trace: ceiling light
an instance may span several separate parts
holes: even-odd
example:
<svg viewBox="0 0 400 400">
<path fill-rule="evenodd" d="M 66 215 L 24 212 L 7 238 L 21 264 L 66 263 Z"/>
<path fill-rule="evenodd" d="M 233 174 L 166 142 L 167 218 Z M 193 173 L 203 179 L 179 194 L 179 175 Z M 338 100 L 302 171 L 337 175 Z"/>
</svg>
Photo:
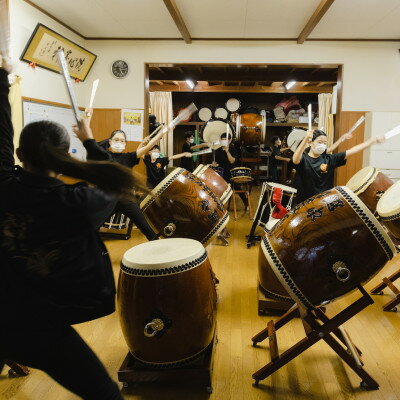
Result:
<svg viewBox="0 0 400 400">
<path fill-rule="evenodd" d="M 296 81 L 289 81 L 285 86 L 286 89 L 288 90 L 293 87 L 296 83 Z"/>
<path fill-rule="evenodd" d="M 186 82 L 188 86 L 192 89 L 194 89 L 195 85 L 195 84 L 192 80 L 188 79 L 186 79 Z"/>
</svg>

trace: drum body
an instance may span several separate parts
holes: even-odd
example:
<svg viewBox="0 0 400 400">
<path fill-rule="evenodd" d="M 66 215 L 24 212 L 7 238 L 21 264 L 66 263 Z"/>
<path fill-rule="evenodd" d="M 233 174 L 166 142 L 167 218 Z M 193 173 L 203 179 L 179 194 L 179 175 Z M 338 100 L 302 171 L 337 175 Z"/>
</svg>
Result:
<svg viewBox="0 0 400 400">
<path fill-rule="evenodd" d="M 210 168 L 210 165 L 206 165 L 200 164 L 192 174 L 196 176 L 202 180 L 215 194 L 221 201 L 223 205 L 228 201 L 232 194 L 232 189 L 230 184 L 225 181 L 221 175 L 217 173 L 214 169 Z"/>
<path fill-rule="evenodd" d="M 347 182 L 346 186 L 350 188 L 363 202 L 372 212 L 376 211 L 377 204 L 380 198 L 387 189 L 393 185 L 393 181 L 377 169 L 371 166 L 367 166 L 359 171 Z"/>
<path fill-rule="evenodd" d="M 379 216 L 380 220 L 385 226 L 388 230 L 393 238 L 398 247 L 400 244 L 400 181 L 398 181 L 389 188 L 382 196 L 378 202 L 376 210 Z"/>
<path fill-rule="evenodd" d="M 240 183 L 244 183 L 249 182 L 253 180 L 251 174 L 252 176 L 252 171 L 250 168 L 244 167 L 236 167 L 231 170 L 231 179 L 233 182 Z"/>
<path fill-rule="evenodd" d="M 200 120 L 205 122 L 211 119 L 212 117 L 212 112 L 209 108 L 203 107 L 198 112 L 198 116 Z"/>
<path fill-rule="evenodd" d="M 211 119 L 204 124 L 201 129 L 201 136 L 204 142 L 208 143 L 211 149 L 217 149 L 221 147 L 221 135 L 227 132 L 228 128 L 232 138 L 235 136 L 235 131 L 233 125 L 228 121 L 224 119 Z"/>
<path fill-rule="evenodd" d="M 395 249 L 388 235 L 370 211 L 351 190 L 345 187 L 337 187 L 313 197 L 298 205 L 276 224 L 271 233 L 267 233 L 263 239 L 261 247 L 269 263 L 283 286 L 295 301 L 307 307 L 318 306 L 346 294 L 371 278 L 393 257 Z"/>
<path fill-rule="evenodd" d="M 214 235 L 224 228 L 229 219 L 228 213 L 224 208 L 220 200 L 208 186 L 200 179 L 188 171 L 182 168 L 176 168 L 158 185 L 153 190 L 150 195 L 145 198 L 140 205 L 145 216 L 155 231 L 162 234 L 164 237 L 187 238 L 197 240 L 204 244 L 208 243 Z"/>
<path fill-rule="evenodd" d="M 265 132 L 263 124 L 263 119 L 261 115 L 253 113 L 240 114 L 240 135 L 239 140 L 241 144 L 248 145 L 257 145 L 265 143 Z"/>
<path fill-rule="evenodd" d="M 265 296 L 272 299 L 289 303 L 293 303 L 292 299 L 284 288 L 275 274 L 268 261 L 262 249 L 260 247 L 259 251 L 258 262 L 258 269 L 259 285 L 261 290 Z"/>
<path fill-rule="evenodd" d="M 189 239 L 166 239 L 142 244 L 127 251 L 122 259 L 118 287 L 117 304 L 122 330 L 132 356 L 143 363 L 166 367 L 192 360 L 201 354 L 213 340 L 216 321 L 216 303 L 217 297 L 210 264 L 205 249 L 199 242 Z"/>
</svg>

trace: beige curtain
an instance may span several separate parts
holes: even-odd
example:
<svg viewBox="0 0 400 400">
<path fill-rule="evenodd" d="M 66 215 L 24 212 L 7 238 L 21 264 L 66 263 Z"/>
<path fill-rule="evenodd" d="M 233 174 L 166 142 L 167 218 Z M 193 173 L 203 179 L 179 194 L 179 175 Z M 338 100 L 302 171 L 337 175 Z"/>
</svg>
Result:
<svg viewBox="0 0 400 400">
<path fill-rule="evenodd" d="M 172 92 L 150 92 L 150 105 L 151 111 L 156 117 L 158 122 L 163 123 L 167 126 L 172 122 L 173 118 L 172 96 Z M 160 145 L 161 151 L 165 154 L 169 156 L 173 156 L 173 131 L 171 128 L 161 141 Z"/>
<path fill-rule="evenodd" d="M 11 107 L 13 128 L 14 128 L 14 148 L 17 149 L 19 141 L 20 133 L 23 127 L 23 112 L 22 107 L 21 84 L 21 77 L 16 75 L 12 77 L 12 82 L 9 95 L 9 99 Z M 16 164 L 20 164 L 20 162 L 15 155 L 15 160 Z"/>
<path fill-rule="evenodd" d="M 332 100 L 332 95 L 333 94 L 329 93 L 318 94 L 319 116 L 318 129 L 322 130 L 327 134 L 328 138 L 328 146 L 332 143 L 333 137 L 333 133 L 330 129 L 329 116 L 331 114 Z"/>
</svg>

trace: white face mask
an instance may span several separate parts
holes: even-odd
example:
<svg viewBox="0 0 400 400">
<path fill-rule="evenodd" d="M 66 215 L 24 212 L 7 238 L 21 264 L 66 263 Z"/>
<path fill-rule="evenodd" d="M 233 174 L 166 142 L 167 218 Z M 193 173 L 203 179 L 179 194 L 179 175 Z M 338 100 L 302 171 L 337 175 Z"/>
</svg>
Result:
<svg viewBox="0 0 400 400">
<path fill-rule="evenodd" d="M 277 143 L 278 147 L 279 146 L 281 145 L 281 141 L 279 140 Z"/>
<path fill-rule="evenodd" d="M 194 143 L 194 139 L 192 138 L 190 138 L 189 141 L 189 143 Z"/>
<path fill-rule="evenodd" d="M 124 148 L 126 147 L 125 143 L 111 141 L 111 148 L 116 152 L 121 152 L 126 149 Z"/>
<path fill-rule="evenodd" d="M 324 153 L 327 147 L 325 144 L 321 143 L 316 143 L 313 150 L 316 154 L 320 155 Z"/>
<path fill-rule="evenodd" d="M 223 139 L 220 141 L 222 146 L 227 146 L 228 144 L 228 140 L 224 139 Z"/>
<path fill-rule="evenodd" d="M 154 159 L 155 159 L 159 158 L 160 154 L 159 152 L 155 151 L 154 150 L 151 154 L 151 158 Z"/>
</svg>

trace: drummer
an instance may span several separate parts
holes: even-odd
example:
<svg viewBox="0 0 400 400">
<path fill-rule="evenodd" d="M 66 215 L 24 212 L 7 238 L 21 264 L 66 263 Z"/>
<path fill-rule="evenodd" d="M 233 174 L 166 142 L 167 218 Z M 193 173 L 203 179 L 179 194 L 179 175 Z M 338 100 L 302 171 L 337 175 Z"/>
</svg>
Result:
<svg viewBox="0 0 400 400">
<path fill-rule="evenodd" d="M 191 131 L 187 131 L 185 134 L 185 141 L 182 147 L 182 153 L 180 154 L 189 152 L 191 153 L 195 150 L 208 147 L 209 146 L 205 143 L 196 145 L 195 143 L 194 145 L 194 133 Z M 194 164 L 193 157 L 189 158 L 190 157 L 185 157 L 181 159 L 181 161 L 180 166 L 191 172 L 193 172 L 194 168 Z"/>
<path fill-rule="evenodd" d="M 228 137 L 226 132 L 221 135 L 221 139 L 222 147 L 218 148 L 215 152 L 215 161 L 212 165 L 221 167 L 223 170 L 223 177 L 228 183 L 231 178 L 231 170 L 236 167 L 238 157 L 236 147 L 234 143 L 232 143 L 232 136 L 229 132 Z M 248 205 L 248 200 L 245 193 L 238 193 L 244 205 L 247 211 Z M 238 184 L 233 183 L 234 189 Z"/>
<path fill-rule="evenodd" d="M 272 149 L 272 153 L 270 157 L 270 162 L 269 166 L 271 178 L 272 182 L 279 183 L 278 165 L 278 161 L 290 162 L 292 160 L 289 158 L 281 156 L 281 152 L 282 152 L 288 149 L 288 148 L 281 149 L 281 143 L 282 145 L 281 139 L 277 136 L 273 136 L 271 140 L 272 145 L 273 145 Z"/>
<path fill-rule="evenodd" d="M 159 145 L 156 145 L 151 149 L 149 154 L 144 156 L 143 159 L 146 166 L 147 178 L 147 186 L 152 189 L 158 185 L 166 176 L 165 169 L 171 160 L 183 158 L 183 157 L 192 158 L 192 153 L 189 152 L 177 154 L 170 157 L 161 156 L 160 149 Z"/>
<path fill-rule="evenodd" d="M 383 136 L 372 138 L 344 152 L 340 152 L 335 154 L 327 154 L 327 135 L 321 130 L 309 130 L 305 136 L 302 142 L 298 147 L 295 152 L 292 160 L 296 167 L 296 185 L 297 192 L 296 199 L 296 203 L 299 203 L 314 195 L 330 189 L 334 186 L 334 171 L 336 168 L 346 164 L 347 158 L 362 151 L 376 143 L 381 143 L 385 140 Z M 304 152 L 310 144 L 309 152 Z"/>
</svg>

